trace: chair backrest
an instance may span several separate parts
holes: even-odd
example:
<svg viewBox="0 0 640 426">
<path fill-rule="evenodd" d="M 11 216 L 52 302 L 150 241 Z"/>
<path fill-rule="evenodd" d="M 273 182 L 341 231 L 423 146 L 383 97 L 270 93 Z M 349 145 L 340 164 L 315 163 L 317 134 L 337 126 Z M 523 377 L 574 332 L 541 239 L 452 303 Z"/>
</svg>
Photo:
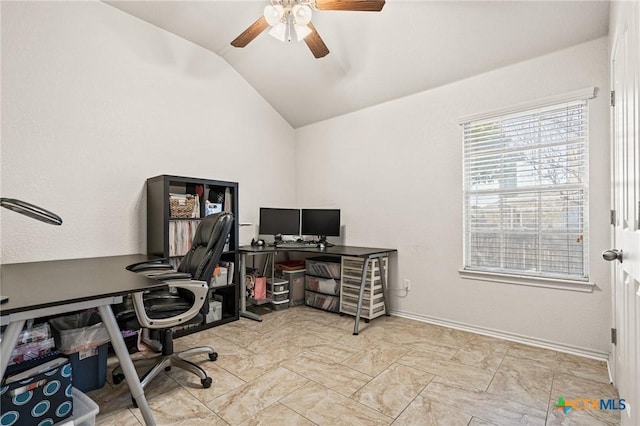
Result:
<svg viewBox="0 0 640 426">
<path fill-rule="evenodd" d="M 222 212 L 206 216 L 199 224 L 193 239 L 191 248 L 181 261 L 178 267 L 178 272 L 186 272 L 192 275 L 192 279 L 204 281 L 210 283 L 215 268 L 219 262 L 233 224 L 233 215 L 229 212 Z"/>
</svg>

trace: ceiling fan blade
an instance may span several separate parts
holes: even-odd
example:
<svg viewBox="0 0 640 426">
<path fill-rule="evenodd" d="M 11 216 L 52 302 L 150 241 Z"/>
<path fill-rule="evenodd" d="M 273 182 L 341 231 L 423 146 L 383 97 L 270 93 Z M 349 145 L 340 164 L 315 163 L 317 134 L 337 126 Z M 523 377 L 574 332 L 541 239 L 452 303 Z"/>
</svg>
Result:
<svg viewBox="0 0 640 426">
<path fill-rule="evenodd" d="M 263 15 L 259 18 L 235 39 L 231 43 L 232 46 L 241 48 L 246 46 L 266 29 L 270 26 L 269 25 Z"/>
<path fill-rule="evenodd" d="M 308 22 L 307 26 L 312 32 L 303 39 L 311 51 L 315 58 L 321 58 L 327 55 L 329 51 L 327 47 L 315 28 L 312 23 Z"/>
<path fill-rule="evenodd" d="M 385 4 L 385 0 L 316 0 L 316 8 L 320 10 L 358 11 L 370 11 L 377 12 L 381 11 Z"/>
</svg>

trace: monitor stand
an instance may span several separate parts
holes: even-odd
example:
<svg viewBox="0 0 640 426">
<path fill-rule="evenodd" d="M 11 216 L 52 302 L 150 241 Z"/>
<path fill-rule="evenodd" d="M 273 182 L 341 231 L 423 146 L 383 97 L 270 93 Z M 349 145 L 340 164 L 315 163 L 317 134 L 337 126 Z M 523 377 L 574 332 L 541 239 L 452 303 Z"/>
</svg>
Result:
<svg viewBox="0 0 640 426">
<path fill-rule="evenodd" d="M 333 247 L 334 245 L 326 240 L 326 236 L 321 235 L 320 237 L 319 235 L 319 239 L 317 242 L 318 244 L 322 244 L 326 247 Z"/>
</svg>

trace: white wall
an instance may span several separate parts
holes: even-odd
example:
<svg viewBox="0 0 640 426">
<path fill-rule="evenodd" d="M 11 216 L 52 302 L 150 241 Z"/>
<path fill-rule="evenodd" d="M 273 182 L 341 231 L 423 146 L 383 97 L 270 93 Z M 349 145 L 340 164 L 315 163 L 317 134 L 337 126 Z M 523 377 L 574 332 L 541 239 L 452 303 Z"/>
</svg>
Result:
<svg viewBox="0 0 640 426">
<path fill-rule="evenodd" d="M 401 291 L 392 292 L 392 307 L 398 313 L 422 319 L 476 327 L 510 336 L 599 356 L 607 354 L 610 322 L 609 266 L 599 258 L 601 251 L 609 247 L 608 207 L 609 203 L 608 88 L 607 39 L 604 38 L 445 86 L 296 130 L 298 171 L 295 197 L 301 206 L 341 207 L 346 230 L 345 244 L 398 248 L 398 257 L 395 282 L 411 279 L 412 289 L 407 298 Z M 596 85 L 601 91 L 590 103 L 590 232 L 591 280 L 597 284 L 595 292 L 587 293 L 461 279 L 457 271 L 462 267 L 462 164 L 461 135 L 458 121 L 460 117 L 583 88 Z M 379 84 L 394 84 L 392 76 Z M 304 170 L 320 164 L 320 169 Z"/>
<path fill-rule="evenodd" d="M 146 208 L 145 179 L 162 173 L 239 182 L 241 221 L 257 222 L 259 205 L 294 204 L 294 172 L 291 168 L 257 167 L 279 161 L 292 162 L 294 154 L 294 130 L 223 59 L 187 41 L 98 1 L 78 2 L 2 2 L 2 97 L 1 196 L 22 199 L 45 207 L 61 215 L 65 223 L 60 227 L 49 226 L 6 210 L 2 211 L 2 263 L 146 252 Z"/>
</svg>

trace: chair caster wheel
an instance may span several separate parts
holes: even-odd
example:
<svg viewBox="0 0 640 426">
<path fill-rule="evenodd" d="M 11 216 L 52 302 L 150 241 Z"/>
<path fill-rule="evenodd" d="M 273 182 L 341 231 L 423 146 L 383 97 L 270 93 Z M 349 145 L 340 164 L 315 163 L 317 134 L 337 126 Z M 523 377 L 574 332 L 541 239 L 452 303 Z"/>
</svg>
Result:
<svg viewBox="0 0 640 426">
<path fill-rule="evenodd" d="M 131 400 L 132 401 L 132 405 L 136 408 L 138 408 L 138 405 L 135 399 L 135 398 L 132 397 Z"/>
<path fill-rule="evenodd" d="M 218 356 L 218 354 L 217 352 L 213 352 L 208 355 L 209 356 L 209 360 L 212 361 L 216 361 Z"/>
<path fill-rule="evenodd" d="M 364 319 L 365 323 L 369 324 L 368 323 L 371 321 L 368 319 Z"/>
<path fill-rule="evenodd" d="M 206 377 L 206 378 L 201 380 L 201 385 L 202 383 L 203 388 L 207 389 L 211 387 L 212 383 L 212 378 L 210 377 Z"/>
<path fill-rule="evenodd" d="M 116 385 L 120 384 L 125 378 L 124 374 L 120 373 L 121 374 L 113 374 L 112 379 L 113 379 L 113 383 Z"/>
<path fill-rule="evenodd" d="M 164 370 L 167 372 L 171 371 L 171 366 L 166 366 Z"/>
<path fill-rule="evenodd" d="M 345 315 L 343 312 L 340 312 L 339 314 L 341 317 Z"/>
</svg>

